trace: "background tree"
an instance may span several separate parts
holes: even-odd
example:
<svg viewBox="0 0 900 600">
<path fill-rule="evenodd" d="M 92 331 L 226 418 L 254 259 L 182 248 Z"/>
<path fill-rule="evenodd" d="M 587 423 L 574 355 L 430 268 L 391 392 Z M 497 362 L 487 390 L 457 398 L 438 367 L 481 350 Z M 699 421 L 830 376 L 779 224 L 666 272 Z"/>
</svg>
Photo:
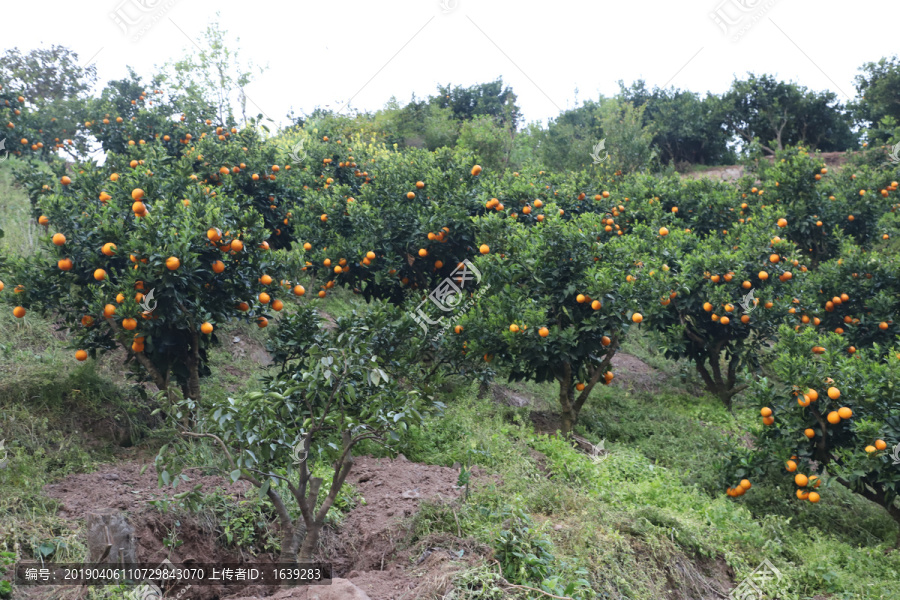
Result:
<svg viewBox="0 0 900 600">
<path fill-rule="evenodd" d="M 192 119 L 209 117 L 208 107 L 213 107 L 216 122 L 229 127 L 235 123 L 235 108 L 239 109 L 242 124 L 247 121 L 247 98 L 244 89 L 252 81 L 255 72 L 262 73 L 265 69 L 251 62 L 241 63 L 238 49 L 232 50 L 227 43 L 227 31 L 221 29 L 218 22 L 212 22 L 207 28 L 201 39 L 202 48 L 191 47 L 184 58 L 166 63 L 160 76 L 173 95 L 173 103 Z"/>
<path fill-rule="evenodd" d="M 882 58 L 876 62 L 868 62 L 859 68 L 860 73 L 854 79 L 857 97 L 851 105 L 853 116 L 860 125 L 869 129 L 869 135 L 875 142 L 891 140 L 890 132 L 900 124 L 900 60 L 895 56 Z"/>
<path fill-rule="evenodd" d="M 709 93 L 704 100 L 698 94 L 673 88 L 666 90 L 656 87 L 651 91 L 647 90 L 644 80 L 639 80 L 627 89 L 620 80 L 620 97 L 638 108 L 644 107 L 643 124 L 653 130 L 653 143 L 658 149 L 660 162 L 664 164 L 673 163 L 677 165 L 692 164 L 734 164 L 735 158 L 728 146 L 729 136 L 722 122 L 717 97 Z"/>
<path fill-rule="evenodd" d="M 743 141 L 745 147 L 756 138 L 765 152 L 772 155 L 790 145 L 803 144 L 822 151 L 841 151 L 856 146 L 856 137 L 850 129 L 850 118 L 833 92 L 815 92 L 792 82 L 777 81 L 773 76 L 764 74 L 759 76 L 751 73 L 746 80 L 735 79 L 731 87 L 722 97 L 721 104 L 722 118 L 731 133 Z"/>
</svg>

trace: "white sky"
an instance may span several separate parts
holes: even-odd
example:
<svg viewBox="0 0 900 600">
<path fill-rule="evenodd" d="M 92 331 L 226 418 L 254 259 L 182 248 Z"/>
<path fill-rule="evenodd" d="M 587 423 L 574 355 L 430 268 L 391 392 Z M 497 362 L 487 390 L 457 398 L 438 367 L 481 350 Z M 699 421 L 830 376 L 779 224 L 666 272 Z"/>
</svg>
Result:
<svg viewBox="0 0 900 600">
<path fill-rule="evenodd" d="M 89 0 L 85 2 L 44 0 L 9 3 L 3 8 L 5 27 L 2 48 L 61 44 L 76 50 L 83 61 L 97 64 L 100 83 L 125 76 L 127 64 L 146 77 L 167 60 L 178 58 L 200 35 L 218 10 L 220 23 L 231 39 L 240 38 L 241 57 L 270 68 L 247 89 L 248 97 L 277 122 L 283 123 L 291 107 L 298 114 L 327 105 L 336 110 L 352 97 L 352 107 L 362 110 L 380 109 L 393 94 L 404 104 L 414 91 L 419 98 L 435 93 L 437 83 L 468 85 L 494 80 L 498 75 L 515 90 L 526 121 L 545 120 L 574 105 L 579 101 L 618 92 L 617 80 L 646 79 L 648 87 L 670 85 L 697 92 L 723 93 L 735 76 L 743 77 L 747 71 L 770 73 L 817 90 L 831 89 L 844 101 L 855 94 L 852 82 L 860 65 L 900 51 L 896 29 L 900 3 L 889 0 L 850 3 L 828 0 L 813 3 L 785 0 L 667 0 L 567 2 L 505 2 L 498 0 L 444 0 L 448 12 L 442 12 L 440 0 L 254 2 L 229 0 Z M 129 39 L 109 15 L 115 12 L 134 19 L 141 13 L 138 6 L 152 7 L 134 31 L 156 18 L 156 22 L 137 42 Z M 737 42 L 729 40 L 709 16 L 716 10 L 735 21 L 745 15 L 732 34 L 756 17 L 756 22 Z M 259 113 L 249 104 L 248 115 Z M 738 6 L 752 7 L 742 14 Z"/>
</svg>

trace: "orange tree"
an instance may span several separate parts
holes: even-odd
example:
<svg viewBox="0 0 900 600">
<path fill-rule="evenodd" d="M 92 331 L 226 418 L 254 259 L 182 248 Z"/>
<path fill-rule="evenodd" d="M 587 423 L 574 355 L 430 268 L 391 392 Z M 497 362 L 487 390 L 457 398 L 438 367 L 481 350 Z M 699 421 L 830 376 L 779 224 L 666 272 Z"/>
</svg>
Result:
<svg viewBox="0 0 900 600">
<path fill-rule="evenodd" d="M 851 354 L 862 348 L 870 348 L 876 343 L 884 350 L 892 345 L 900 333 L 900 324 L 894 320 L 900 312 L 900 260 L 894 251 L 867 251 L 847 240 L 842 244 L 840 256 L 820 265 L 806 283 L 807 290 L 802 297 L 809 302 L 809 313 L 800 317 L 802 323 L 839 334 L 844 341 L 844 350 Z"/>
<path fill-rule="evenodd" d="M 279 272 L 285 267 L 266 241 L 273 237 L 258 209 L 256 199 L 233 187 L 205 184 L 197 178 L 198 158 L 185 155 L 175 160 L 156 144 L 140 145 L 141 159 L 109 153 L 104 167 L 87 164 L 53 182 L 32 171 L 23 175 L 32 178 L 31 197 L 43 228 L 44 253 L 8 264 L 6 300 L 15 306 L 14 315 L 22 317 L 31 309 L 54 315 L 71 330 L 78 360 L 123 345 L 136 372 L 152 380 L 160 389 L 168 390 L 172 374 L 186 397 L 199 398 L 199 377 L 207 373 L 207 348 L 217 341 L 215 327 L 237 317 L 253 319 L 262 327 L 282 305 Z"/>
<path fill-rule="evenodd" d="M 308 303 L 285 320 L 285 332 L 275 343 L 276 355 L 282 363 L 281 373 L 266 380 L 263 390 L 252 392 L 241 398 L 216 400 L 201 410 L 191 398 L 180 402 L 178 410 L 195 416 L 196 427 L 183 433 L 185 438 L 211 438 L 228 463 L 225 471 L 233 481 L 244 480 L 255 486 L 261 499 L 267 497 L 278 517 L 282 536 L 279 562 L 310 561 L 328 513 L 353 465 L 353 450 L 362 442 L 389 444 L 400 441 L 399 432 L 421 421 L 419 393 L 405 390 L 385 371 L 385 362 L 393 360 L 394 350 L 378 341 L 394 337 L 389 330 L 382 333 L 366 317 L 339 319 L 334 330 L 319 327 L 319 321 Z M 162 484 L 183 481 L 180 469 L 186 458 L 192 465 L 197 456 L 194 445 L 178 443 L 161 448 L 156 464 Z M 324 487 L 323 466 L 329 464 L 333 468 L 330 484 Z"/>
<path fill-rule="evenodd" d="M 431 153 L 420 150 L 399 152 L 373 149 L 368 170 L 360 172 L 365 181 L 356 186 L 341 181 L 339 172 L 314 176 L 305 171 L 299 177 L 304 184 L 297 210 L 298 240 L 303 243 L 307 271 L 321 282 L 320 296 L 336 284 L 349 287 L 369 298 L 380 298 L 401 305 L 413 289 L 429 290 L 453 271 L 461 261 L 477 252 L 471 230 L 471 217 L 488 211 L 481 203 L 477 191 L 481 168 L 474 168 L 469 158 L 446 149 Z M 332 162 L 341 165 L 366 150 L 354 142 L 349 150 L 337 155 Z"/>
<path fill-rule="evenodd" d="M 498 367 L 508 369 L 509 380 L 554 381 L 558 382 L 562 434 L 570 434 L 595 385 L 612 381 L 610 363 L 625 333 L 631 325 L 642 320 L 640 294 L 646 287 L 641 281 L 651 276 L 638 276 L 639 268 L 631 257 L 637 249 L 631 236 L 617 236 L 605 231 L 604 218 L 595 214 L 584 214 L 569 220 L 557 214 L 531 226 L 495 214 L 478 221 L 476 232 L 482 257 L 474 263 L 483 278 L 467 309 L 454 316 L 456 323 L 444 338 L 448 353 L 468 355 L 474 363 L 494 362 Z M 557 205 L 550 204 L 547 212 L 551 214 Z"/>
<path fill-rule="evenodd" d="M 86 154 L 89 140 L 79 126 L 78 120 L 89 100 L 87 95 L 96 80 L 96 66 L 82 67 L 78 55 L 60 45 L 47 48 L 35 49 L 23 55 L 16 47 L 6 51 L 0 61 L 0 137 L 6 150 L 18 156 L 38 158 L 48 162 L 55 162 L 59 150 L 73 157 Z"/>
<path fill-rule="evenodd" d="M 664 335 L 666 357 L 687 359 L 694 364 L 708 391 L 719 397 L 730 410 L 733 397 L 748 386 L 738 380 L 742 370 L 759 368 L 759 356 L 772 339 L 778 326 L 790 314 L 799 311 L 799 299 L 792 296 L 793 280 L 806 274 L 806 268 L 799 263 L 794 245 L 778 236 L 775 216 L 771 214 L 764 220 L 734 225 L 727 235 L 710 235 L 704 238 L 664 225 L 659 230 L 659 240 L 650 253 L 640 259 L 662 272 L 655 280 L 655 299 L 649 312 L 650 327 Z"/>
<path fill-rule="evenodd" d="M 771 374 L 773 379 L 762 379 L 753 387 L 753 396 L 766 424 L 755 436 L 753 457 L 744 461 L 744 470 L 760 475 L 774 462 L 782 476 L 793 480 L 798 499 L 817 503 L 831 485 L 840 484 L 885 508 L 900 525 L 900 471 L 890 453 L 897 455 L 900 444 L 900 348 L 895 346 L 889 353 L 865 349 L 851 356 L 845 352 L 839 335 L 831 333 L 822 335 L 810 328 L 797 332 L 783 326 L 772 353 Z"/>
<path fill-rule="evenodd" d="M 839 233 L 852 236 L 858 244 L 868 246 L 880 238 L 878 221 L 897 199 L 897 190 L 892 181 L 897 176 L 881 166 L 850 162 L 838 171 L 830 169 L 818 155 L 810 155 L 803 147 L 778 151 L 773 162 L 762 160 L 758 162 L 752 176 L 745 177 L 740 184 L 743 194 L 742 214 L 753 215 L 764 206 L 775 206 L 789 223 L 783 235 L 795 243 L 814 265 L 836 255 L 840 247 Z"/>
</svg>

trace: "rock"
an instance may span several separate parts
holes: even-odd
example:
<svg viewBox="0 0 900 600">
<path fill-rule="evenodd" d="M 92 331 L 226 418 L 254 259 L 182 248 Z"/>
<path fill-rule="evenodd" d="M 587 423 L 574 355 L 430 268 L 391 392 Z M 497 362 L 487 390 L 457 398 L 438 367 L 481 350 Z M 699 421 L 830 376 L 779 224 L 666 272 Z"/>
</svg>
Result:
<svg viewBox="0 0 900 600">
<path fill-rule="evenodd" d="M 236 343 L 240 343 L 241 340 L 240 337 L 236 336 L 233 339 L 233 343 L 238 344 Z"/>
<path fill-rule="evenodd" d="M 122 514 L 113 510 L 106 509 L 91 512 L 86 515 L 87 537 L 90 563 L 115 564 L 122 562 L 127 563 L 137 563 L 136 552 L 136 541 L 133 528 Z"/>
<path fill-rule="evenodd" d="M 102 478 L 106 480 L 119 480 L 119 475 L 115 473 L 106 473 L 101 475 Z"/>
</svg>

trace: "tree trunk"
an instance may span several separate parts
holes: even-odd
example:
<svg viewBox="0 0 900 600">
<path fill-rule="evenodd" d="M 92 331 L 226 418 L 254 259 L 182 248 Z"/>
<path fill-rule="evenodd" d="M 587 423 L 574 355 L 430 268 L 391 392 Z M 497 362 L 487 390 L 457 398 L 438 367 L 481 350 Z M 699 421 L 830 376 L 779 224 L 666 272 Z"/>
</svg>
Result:
<svg viewBox="0 0 900 600">
<path fill-rule="evenodd" d="M 579 412 L 575 402 L 574 393 L 574 383 L 572 379 L 572 372 L 570 363 L 564 363 L 562 371 L 557 377 L 559 384 L 559 399 L 561 410 L 560 414 L 561 426 L 561 434 L 563 438 L 567 438 L 571 437 Z"/>
</svg>

